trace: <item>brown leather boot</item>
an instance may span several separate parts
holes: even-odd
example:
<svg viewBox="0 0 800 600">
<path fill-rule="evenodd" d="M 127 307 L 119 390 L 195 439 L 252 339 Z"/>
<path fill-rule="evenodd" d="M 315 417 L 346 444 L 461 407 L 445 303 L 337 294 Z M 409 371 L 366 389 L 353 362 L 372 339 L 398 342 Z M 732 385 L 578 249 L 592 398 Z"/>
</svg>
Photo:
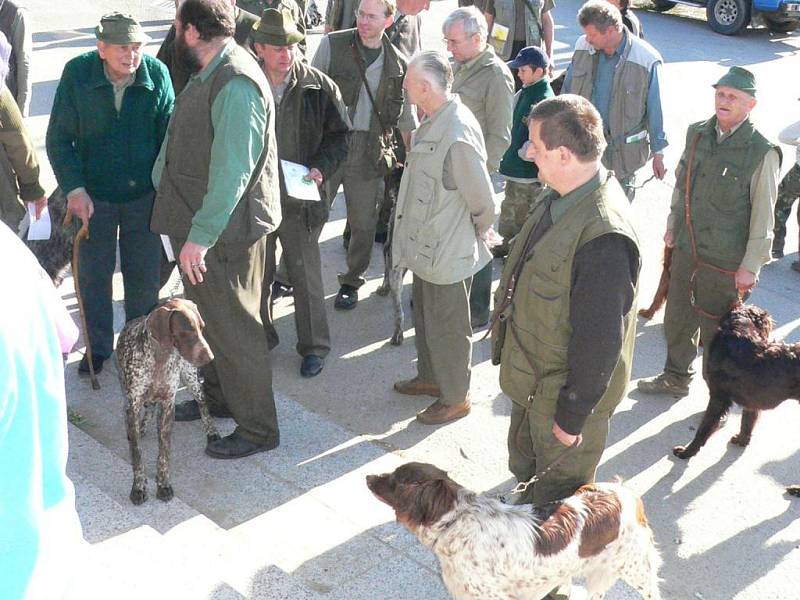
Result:
<svg viewBox="0 0 800 600">
<path fill-rule="evenodd" d="M 427 395 L 436 397 L 440 396 L 440 388 L 437 384 L 421 382 L 416 376 L 414 379 L 399 381 L 394 383 L 394 390 L 401 394 L 412 395 Z"/>
<path fill-rule="evenodd" d="M 417 420 L 424 424 L 433 425 L 442 424 L 450 422 L 466 416 L 471 411 L 471 402 L 469 396 L 463 402 L 453 405 L 445 405 L 438 400 L 416 415 Z"/>
</svg>

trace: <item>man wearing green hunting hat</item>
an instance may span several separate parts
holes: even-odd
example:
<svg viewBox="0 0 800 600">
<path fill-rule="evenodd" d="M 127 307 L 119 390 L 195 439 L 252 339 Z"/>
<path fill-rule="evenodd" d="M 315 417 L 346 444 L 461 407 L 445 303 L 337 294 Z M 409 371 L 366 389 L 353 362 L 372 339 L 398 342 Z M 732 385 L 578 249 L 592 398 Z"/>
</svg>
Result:
<svg viewBox="0 0 800 600">
<path fill-rule="evenodd" d="M 715 115 L 709 119 L 689 126 L 685 148 L 676 172 L 676 184 L 664 239 L 667 247 L 674 247 L 664 324 L 667 347 L 667 357 L 664 372 L 656 377 L 639 381 L 638 389 L 646 393 L 686 396 L 694 371 L 692 365 L 697 353 L 698 329 L 700 341 L 707 349 L 717 329 L 719 317 L 725 313 L 738 298 L 745 298 L 756 284 L 761 267 L 769 261 L 773 235 L 774 213 L 781 159 L 780 149 L 756 130 L 749 117 L 756 104 L 756 82 L 754 73 L 735 65 L 713 85 L 715 89 Z M 689 209 L 685 209 L 687 196 Z"/>
<path fill-rule="evenodd" d="M 346 156 L 348 127 L 344 117 L 346 110 L 339 88 L 329 77 L 299 59 L 297 45 L 305 37 L 298 30 L 290 12 L 286 10 L 267 9 L 253 29 L 251 36 L 272 92 L 276 107 L 276 134 L 279 159 L 304 165 L 310 169 L 306 179 L 318 187 L 323 201 L 298 200 L 288 195 L 282 172 L 280 177 L 282 221 L 277 231 L 269 235 L 265 278 L 262 290 L 262 317 L 269 339 L 276 343 L 277 336 L 270 319 L 270 288 L 275 270 L 275 246 L 278 238 L 284 251 L 284 264 L 294 288 L 295 320 L 297 339 L 296 350 L 302 357 L 300 372 L 303 377 L 312 377 L 320 373 L 330 349 L 330 337 L 325 308 L 320 253 L 318 240 L 329 213 L 329 204 L 322 184 L 332 176 Z"/>
<path fill-rule="evenodd" d="M 47 152 L 58 183 L 68 199 L 67 211 L 88 226 L 90 235 L 80 246 L 80 286 L 85 306 L 88 332 L 95 372 L 100 371 L 113 349 L 112 277 L 115 269 L 117 242 L 119 244 L 125 293 L 125 314 L 127 321 L 147 313 L 158 302 L 159 284 L 160 240 L 148 227 L 155 194 L 150 173 L 166 131 L 175 98 L 166 67 L 158 60 L 143 53 L 143 45 L 150 39 L 132 16 L 116 12 L 104 16 L 96 28 L 97 49 L 74 58 L 65 65 L 56 93 L 46 138 Z M 88 354 L 79 364 L 79 372 L 88 373 Z"/>
</svg>

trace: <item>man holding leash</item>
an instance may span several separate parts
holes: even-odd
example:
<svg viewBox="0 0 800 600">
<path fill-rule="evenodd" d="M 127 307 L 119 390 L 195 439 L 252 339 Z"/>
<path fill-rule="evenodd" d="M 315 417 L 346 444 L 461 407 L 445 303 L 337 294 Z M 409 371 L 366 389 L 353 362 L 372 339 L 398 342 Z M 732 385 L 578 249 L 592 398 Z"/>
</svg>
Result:
<svg viewBox="0 0 800 600">
<path fill-rule="evenodd" d="M 756 104 L 756 83 L 754 74 L 734 65 L 715 85 L 715 115 L 708 120 L 689 125 L 685 149 L 676 172 L 676 185 L 664 240 L 667 246 L 674 247 L 664 323 L 668 351 L 664 371 L 656 377 L 639 380 L 638 389 L 645 393 L 684 396 L 689 393 L 689 384 L 694 374 L 692 363 L 696 357 L 698 340 L 708 347 L 716 331 L 719 318 L 739 299 L 747 296 L 757 282 L 760 268 L 769 261 L 773 235 L 774 214 L 781 160 L 781 150 L 756 130 L 748 116 Z"/>
</svg>

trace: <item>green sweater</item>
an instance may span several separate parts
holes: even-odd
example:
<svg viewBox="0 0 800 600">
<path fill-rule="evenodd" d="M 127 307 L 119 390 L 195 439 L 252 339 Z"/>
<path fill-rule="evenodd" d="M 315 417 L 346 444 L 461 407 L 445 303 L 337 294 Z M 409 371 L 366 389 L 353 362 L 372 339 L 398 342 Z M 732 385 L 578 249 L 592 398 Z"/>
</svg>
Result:
<svg viewBox="0 0 800 600">
<path fill-rule="evenodd" d="M 115 203 L 131 201 L 153 191 L 150 175 L 167 127 L 174 100 L 174 94 L 168 71 L 160 61 L 145 54 L 133 82 L 125 91 L 120 111 L 115 110 L 113 86 L 106 77 L 101 59 L 95 50 L 69 60 L 65 67 L 57 89 L 46 136 L 47 152 L 59 186 L 66 193 L 83 186 L 92 199 Z"/>
<path fill-rule="evenodd" d="M 530 112 L 532 106 L 545 99 L 555 96 L 548 78 L 546 77 L 539 81 L 520 90 L 516 95 L 511 132 L 511 142 L 501 161 L 499 170 L 501 174 L 511 177 L 526 179 L 532 179 L 538 177 L 538 169 L 533 162 L 526 161 L 519 157 L 518 152 L 528 139 L 529 135 L 526 118 Z"/>
</svg>

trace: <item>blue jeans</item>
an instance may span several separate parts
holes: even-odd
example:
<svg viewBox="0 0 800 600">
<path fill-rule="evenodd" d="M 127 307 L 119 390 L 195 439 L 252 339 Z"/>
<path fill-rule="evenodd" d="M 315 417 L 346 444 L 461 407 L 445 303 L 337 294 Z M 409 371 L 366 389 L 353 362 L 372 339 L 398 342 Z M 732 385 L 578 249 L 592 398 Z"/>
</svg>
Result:
<svg viewBox="0 0 800 600">
<path fill-rule="evenodd" d="M 112 278 L 115 270 L 117 242 L 119 238 L 120 257 L 124 288 L 124 301 L 126 321 L 146 314 L 158 303 L 161 240 L 158 235 L 151 232 L 149 226 L 154 197 L 153 192 L 136 200 L 124 203 L 114 203 L 94 201 L 94 213 L 89 222 L 89 238 L 81 241 L 79 261 L 79 283 L 84 305 L 88 332 L 92 353 L 96 356 L 108 358 L 113 350 L 113 337 Z"/>
</svg>

